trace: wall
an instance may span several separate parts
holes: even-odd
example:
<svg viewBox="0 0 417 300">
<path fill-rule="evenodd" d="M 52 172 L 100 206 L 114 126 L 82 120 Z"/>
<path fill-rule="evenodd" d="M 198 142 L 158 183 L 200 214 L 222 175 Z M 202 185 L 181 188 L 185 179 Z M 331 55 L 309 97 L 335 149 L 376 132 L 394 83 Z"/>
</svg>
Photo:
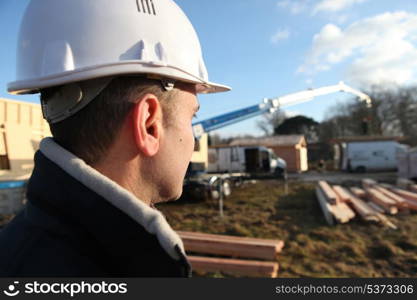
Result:
<svg viewBox="0 0 417 300">
<path fill-rule="evenodd" d="M 50 135 L 49 126 L 43 118 L 40 105 L 0 98 L 0 153 L 1 161 L 0 180 L 23 180 L 29 178 L 33 168 L 33 158 L 34 154 L 38 148 L 40 140 L 45 137 Z"/>
</svg>

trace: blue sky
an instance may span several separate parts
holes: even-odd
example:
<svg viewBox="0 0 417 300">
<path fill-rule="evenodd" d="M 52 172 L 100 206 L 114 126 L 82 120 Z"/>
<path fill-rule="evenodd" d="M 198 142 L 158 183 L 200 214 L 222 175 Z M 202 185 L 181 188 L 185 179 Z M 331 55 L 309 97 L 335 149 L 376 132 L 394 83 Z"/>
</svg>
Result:
<svg viewBox="0 0 417 300">
<path fill-rule="evenodd" d="M 264 98 L 270 98 L 314 87 L 332 85 L 342 81 L 358 89 L 374 84 L 385 84 L 392 81 L 400 85 L 413 83 L 417 77 L 417 1 L 411 0 L 219 0 L 177 0 L 194 25 L 199 35 L 211 81 L 231 85 L 233 91 L 226 93 L 200 96 L 201 109 L 198 115 L 198 120 L 259 103 Z M 1 38 L 0 57 L 0 97 L 38 102 L 37 96 L 14 96 L 7 94 L 6 83 L 15 80 L 15 48 L 20 19 L 28 0 L 0 0 L 0 34 Z M 289 114 L 303 114 L 320 121 L 333 104 L 345 101 L 351 96 L 338 93 L 318 98 L 313 101 L 288 108 Z M 223 136 L 249 133 L 256 135 L 262 134 L 255 124 L 259 117 L 215 131 Z"/>
</svg>

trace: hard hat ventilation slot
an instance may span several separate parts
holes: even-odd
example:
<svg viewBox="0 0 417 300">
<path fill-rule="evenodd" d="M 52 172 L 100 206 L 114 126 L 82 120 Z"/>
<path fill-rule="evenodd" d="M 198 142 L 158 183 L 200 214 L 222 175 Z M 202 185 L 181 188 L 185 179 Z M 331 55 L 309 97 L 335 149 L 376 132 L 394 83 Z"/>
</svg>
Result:
<svg viewBox="0 0 417 300">
<path fill-rule="evenodd" d="M 153 0 L 136 0 L 137 6 L 139 12 L 146 13 L 152 15 L 156 15 L 156 12 Z"/>
</svg>

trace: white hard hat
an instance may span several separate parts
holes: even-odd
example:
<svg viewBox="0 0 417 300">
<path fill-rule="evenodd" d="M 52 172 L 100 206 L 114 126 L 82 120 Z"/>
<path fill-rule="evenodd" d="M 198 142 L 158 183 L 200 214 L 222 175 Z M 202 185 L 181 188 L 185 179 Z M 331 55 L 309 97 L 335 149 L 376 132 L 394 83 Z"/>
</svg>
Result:
<svg viewBox="0 0 417 300">
<path fill-rule="evenodd" d="M 8 84 L 8 92 L 16 94 L 36 93 L 45 88 L 104 77 L 134 74 L 149 74 L 153 76 L 188 82 L 196 84 L 198 92 L 207 93 L 227 91 L 230 87 L 209 82 L 198 37 L 191 23 L 181 9 L 171 0 L 32 0 L 27 7 L 20 29 L 17 57 L 17 80 Z"/>
</svg>

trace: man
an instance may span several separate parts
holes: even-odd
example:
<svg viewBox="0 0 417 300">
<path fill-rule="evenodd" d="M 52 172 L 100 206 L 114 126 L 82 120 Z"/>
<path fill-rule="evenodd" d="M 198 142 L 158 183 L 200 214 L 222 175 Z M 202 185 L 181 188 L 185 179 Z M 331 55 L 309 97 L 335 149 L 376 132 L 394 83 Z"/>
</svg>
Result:
<svg viewBox="0 0 417 300">
<path fill-rule="evenodd" d="M 0 234 L 0 275 L 5 276 L 183 276 L 190 276 L 190 270 L 180 238 L 170 227 L 160 212 L 153 208 L 154 203 L 178 199 L 182 191 L 182 182 L 195 144 L 191 125 L 193 116 L 199 107 L 196 95 L 200 93 L 227 91 L 227 87 L 209 82 L 204 64 L 198 39 L 190 22 L 178 6 L 171 0 L 94 0 L 32 0 L 28 6 L 21 25 L 18 48 L 17 81 L 9 84 L 9 92 L 19 94 L 40 92 L 43 112 L 50 125 L 53 137 L 43 140 L 35 157 L 35 167 L 28 184 L 27 196 L 28 202 L 24 209 Z"/>
</svg>

